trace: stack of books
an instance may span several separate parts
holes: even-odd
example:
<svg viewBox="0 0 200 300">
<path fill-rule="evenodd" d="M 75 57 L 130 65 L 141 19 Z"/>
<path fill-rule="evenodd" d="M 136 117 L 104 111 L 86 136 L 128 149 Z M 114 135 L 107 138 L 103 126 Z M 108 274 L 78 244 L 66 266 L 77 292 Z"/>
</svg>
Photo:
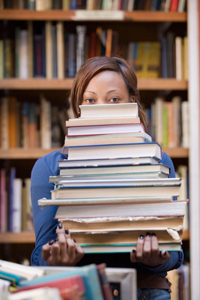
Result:
<svg viewBox="0 0 200 300">
<path fill-rule="evenodd" d="M 129 252 L 136 245 L 138 237 L 149 232 L 157 235 L 160 250 L 164 249 L 169 251 L 180 250 L 183 231 L 182 227 L 186 200 L 172 201 L 180 195 L 181 178 L 169 178 L 170 168 L 160 162 L 162 155 L 161 145 L 152 141 L 150 136 L 146 134 L 143 126 L 140 121 L 137 103 L 124 103 L 126 104 L 100 105 L 80 105 L 81 117 L 77 119 L 72 119 L 66 122 L 68 133 L 65 139 L 64 151 L 68 154 L 68 158 L 58 162 L 60 176 L 50 176 L 49 180 L 54 184 L 54 188 L 51 192 L 51 199 L 39 199 L 38 204 L 42 206 L 53 205 L 59 206 L 55 216 L 70 232 L 72 237 L 84 248 L 85 253 L 100 253 Z"/>
<path fill-rule="evenodd" d="M 92 264 L 81 267 L 67 268 L 49 268 L 45 269 L 41 268 L 35 268 L 28 266 L 21 265 L 16 263 L 0 260 L 0 291 L 1 299 L 8 300 L 24 300 L 28 299 L 33 300 L 53 299 L 60 300 L 94 300 L 92 299 L 101 300 L 111 300 L 113 299 L 109 281 L 110 276 L 108 275 L 113 273 L 112 269 L 106 271 L 106 264 L 102 263 L 97 265 Z M 136 291 L 136 280 L 132 282 L 134 290 Z"/>
</svg>

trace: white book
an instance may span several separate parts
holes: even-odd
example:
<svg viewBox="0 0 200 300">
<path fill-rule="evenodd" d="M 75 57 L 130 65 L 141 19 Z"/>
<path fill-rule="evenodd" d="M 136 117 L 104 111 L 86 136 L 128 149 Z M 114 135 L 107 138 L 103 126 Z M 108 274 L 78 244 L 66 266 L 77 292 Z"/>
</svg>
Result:
<svg viewBox="0 0 200 300">
<path fill-rule="evenodd" d="M 28 21 L 28 66 L 29 74 L 29 78 L 32 78 L 33 76 L 33 23 L 32 21 Z"/>
<path fill-rule="evenodd" d="M 13 231 L 14 233 L 18 233 L 21 232 L 22 226 L 22 179 L 18 178 L 16 178 L 14 179 L 13 190 L 14 197 L 13 206 L 13 216 L 12 214 L 13 220 Z"/>
<path fill-rule="evenodd" d="M 155 130 L 156 128 L 155 135 L 156 133 L 155 138 L 156 140 L 161 146 L 163 142 L 163 107 L 164 99 L 159 97 L 158 96 L 155 100 Z"/>
<path fill-rule="evenodd" d="M 3 297 L 3 293 L 7 293 L 9 292 L 9 287 L 11 283 L 10 282 L 10 281 L 2 279 L 0 279 L 0 293 Z M 2 299 L 7 299 L 6 296 L 7 298 L 8 294 L 6 294 L 5 298 L 2 297 Z"/>
<path fill-rule="evenodd" d="M 182 52 L 182 38 L 179 36 L 178 35 L 175 39 L 175 59 L 176 65 L 175 63 L 176 73 L 176 79 L 178 80 L 182 80 L 183 78 L 183 71 L 182 60 L 183 62 L 182 57 L 183 53 Z"/>
<path fill-rule="evenodd" d="M 170 8 L 171 0 L 166 0 L 165 4 L 164 9 L 165 12 L 169 12 Z"/>
<path fill-rule="evenodd" d="M 29 75 L 28 55 L 28 30 L 22 30 L 20 31 L 19 54 L 19 78 L 22 79 L 28 79 Z"/>
<path fill-rule="evenodd" d="M 53 77 L 53 50 L 52 39 L 52 35 L 51 31 L 52 23 L 51 21 L 47 21 L 45 24 L 45 42 L 46 64 L 46 75 L 47 79 L 52 79 Z"/>
<path fill-rule="evenodd" d="M 180 146 L 181 138 L 181 97 L 177 96 L 173 97 L 171 101 L 172 101 L 173 106 L 174 126 L 174 147 L 178 147 Z"/>
<path fill-rule="evenodd" d="M 46 299 L 51 300 L 62 300 L 61 296 L 60 298 L 60 293 L 58 289 L 57 288 L 53 288 L 43 287 L 41 288 L 33 289 L 25 291 L 23 291 L 13 294 L 9 294 L 7 300 L 46 300 Z"/>
<path fill-rule="evenodd" d="M 134 9 L 134 4 L 135 0 L 128 0 L 127 11 L 133 11 Z"/>
<path fill-rule="evenodd" d="M 85 51 L 85 42 L 86 26 L 82 25 L 78 25 L 80 26 L 76 26 L 77 38 L 76 56 L 76 72 L 78 72 L 78 71 L 83 64 L 84 63 Z"/>
<path fill-rule="evenodd" d="M 57 67 L 58 79 L 64 79 L 64 65 L 65 67 L 64 58 L 64 25 L 62 21 L 58 21 L 56 26 L 57 30 Z"/>
<path fill-rule="evenodd" d="M 79 106 L 81 111 L 81 118 L 90 118 L 107 117 L 133 117 L 137 117 L 139 116 L 138 107 L 137 103 L 123 103 L 119 104 L 105 104 L 97 105 L 99 104 L 93 105 L 81 105 Z"/>
<path fill-rule="evenodd" d="M 186 3 L 186 0 L 179 0 L 178 6 L 178 10 L 176 11 L 180 12 L 184 12 Z"/>
<path fill-rule="evenodd" d="M 68 159 L 71 160 L 94 159 L 112 159 L 122 157 L 120 158 L 137 157 L 139 156 L 142 157 L 152 156 L 161 159 L 162 155 L 161 151 L 161 147 L 158 143 L 154 142 L 150 142 L 152 143 L 127 143 L 111 145 L 107 144 L 108 145 L 93 145 L 73 146 L 67 147 L 68 153 Z"/>
<path fill-rule="evenodd" d="M 189 121 L 189 107 L 190 109 L 189 102 L 187 101 L 182 101 L 181 106 L 182 125 L 182 147 L 187 148 L 189 148 L 190 142 L 189 144 L 190 138 Z"/>
</svg>

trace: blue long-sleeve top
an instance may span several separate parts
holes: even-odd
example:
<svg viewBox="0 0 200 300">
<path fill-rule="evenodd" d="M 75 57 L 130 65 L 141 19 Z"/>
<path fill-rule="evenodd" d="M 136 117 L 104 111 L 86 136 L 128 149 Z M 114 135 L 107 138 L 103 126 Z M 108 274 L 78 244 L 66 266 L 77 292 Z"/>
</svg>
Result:
<svg viewBox="0 0 200 300">
<path fill-rule="evenodd" d="M 49 176 L 59 175 L 58 161 L 67 158 L 61 153 L 61 149 L 50 153 L 38 159 L 33 167 L 31 175 L 31 195 L 33 214 L 33 218 L 36 241 L 35 248 L 32 253 L 31 260 L 31 264 L 37 266 L 48 266 L 47 262 L 42 259 L 42 246 L 57 237 L 56 230 L 58 223 L 58 221 L 54 219 L 58 206 L 47 206 L 42 209 L 38 204 L 38 199 L 45 198 L 50 199 L 51 197 L 50 191 L 54 188 L 53 183 L 49 183 Z M 164 277 L 166 276 L 168 271 L 179 267 L 183 260 L 183 252 L 181 251 L 170 252 L 170 258 L 162 264 L 156 267 L 147 267 L 142 264 L 130 262 L 130 253 L 102 254 L 85 254 L 78 265 L 83 265 L 93 263 L 99 264 L 97 263 L 105 262 L 108 267 L 124 267 L 135 268 L 140 273 L 146 273 L 158 275 Z M 174 178 L 175 176 L 175 170 L 172 161 L 166 153 L 162 153 L 162 159 L 160 162 L 170 167 L 171 169 L 171 173 L 169 177 Z"/>
</svg>

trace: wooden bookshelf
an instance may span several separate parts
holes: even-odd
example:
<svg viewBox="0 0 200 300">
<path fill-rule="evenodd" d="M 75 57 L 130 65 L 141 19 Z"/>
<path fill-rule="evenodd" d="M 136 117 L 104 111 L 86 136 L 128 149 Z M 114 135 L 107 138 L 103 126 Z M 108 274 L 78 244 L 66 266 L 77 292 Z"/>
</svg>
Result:
<svg viewBox="0 0 200 300">
<path fill-rule="evenodd" d="M 67 90 L 71 89 L 73 78 L 69 78 L 61 80 L 57 79 L 34 79 L 29 79 L 25 80 L 14 78 L 10 78 L 12 79 L 4 79 L 0 80 L 0 89 L 27 90 Z M 188 86 L 188 82 L 186 80 L 166 79 L 160 78 L 156 78 L 158 79 L 140 79 L 138 80 L 138 84 L 139 90 L 187 90 Z"/>
<path fill-rule="evenodd" d="M 11 243 L 31 243 L 35 243 L 35 236 L 34 232 L 30 232 L 12 233 L 9 232 L 5 233 L 0 233 L 0 244 Z M 183 236 L 183 240 L 188 240 L 190 235 L 189 230 L 185 230 Z"/>
<path fill-rule="evenodd" d="M 3 150 L 5 149 L 0 149 L 0 159 L 37 159 L 42 156 L 54 151 L 61 149 L 59 148 L 44 149 L 38 148 L 30 148 L 26 149 L 20 148 L 10 148 L 10 149 Z M 188 158 L 189 154 L 189 149 L 178 147 L 180 148 L 173 148 L 163 147 L 162 150 L 166 153 L 172 158 Z"/>
<path fill-rule="evenodd" d="M 45 11 L 27 10 L 3 9 L 5 10 L 0 10 L 0 20 L 28 20 L 37 21 L 41 20 L 48 21 L 46 20 L 55 21 L 77 21 L 75 16 L 76 12 L 72 10 L 47 10 Z M 176 12 L 169 12 L 155 11 L 157 12 L 151 11 L 134 11 L 132 12 L 124 12 L 124 20 L 117 20 L 117 21 L 148 22 L 187 22 L 187 12 L 180 13 Z M 102 19 L 98 21 L 109 21 L 108 19 Z M 91 20 L 88 19 L 87 21 L 97 21 L 99 19 Z M 109 12 L 113 15 L 114 11 Z"/>
</svg>

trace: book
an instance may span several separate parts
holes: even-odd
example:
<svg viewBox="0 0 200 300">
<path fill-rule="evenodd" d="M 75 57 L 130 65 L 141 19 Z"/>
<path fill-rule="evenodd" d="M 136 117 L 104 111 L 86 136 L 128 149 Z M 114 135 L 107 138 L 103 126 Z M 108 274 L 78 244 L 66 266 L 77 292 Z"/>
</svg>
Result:
<svg viewBox="0 0 200 300">
<path fill-rule="evenodd" d="M 155 157 L 151 156 L 147 157 L 131 157 L 108 159 L 96 159 L 76 160 L 70 160 L 66 159 L 60 160 L 58 162 L 59 168 L 77 168 L 82 167 L 80 168 L 88 167 L 107 166 L 129 165 L 148 164 L 158 164 L 159 160 Z"/>
<path fill-rule="evenodd" d="M 69 160 L 73 160 L 78 159 L 76 160 L 89 159 L 97 159 L 125 157 L 138 157 L 138 154 L 142 157 L 152 156 L 161 159 L 162 155 L 161 146 L 156 142 L 150 142 L 146 143 L 121 143 L 110 145 L 109 144 L 103 145 L 97 145 L 99 144 L 93 145 L 73 146 L 69 146 L 67 147 L 68 151 L 68 158 Z"/>
<path fill-rule="evenodd" d="M 15 148 L 17 143 L 16 138 L 16 122 L 17 118 L 16 113 L 17 99 L 14 97 L 9 97 L 8 99 L 7 97 L 8 105 L 8 128 L 9 134 L 8 132 L 9 142 L 9 148 Z"/>
<path fill-rule="evenodd" d="M 46 21 L 45 26 L 45 38 L 46 52 L 45 50 L 46 58 L 46 78 L 48 79 L 52 79 L 53 77 L 53 51 L 52 38 L 52 34 L 51 30 L 52 26 L 52 22 L 50 21 Z M 37 11 L 37 8 L 36 9 Z"/>
<path fill-rule="evenodd" d="M 64 79 L 64 23 L 62 21 L 58 21 L 56 25 L 57 33 L 57 69 L 58 79 Z"/>
<path fill-rule="evenodd" d="M 181 178 L 149 178 L 133 179 L 130 177 L 125 178 L 122 176 L 121 178 L 115 177 L 113 175 L 113 179 L 109 179 L 106 177 L 80 177 L 79 178 L 75 177 L 54 176 L 50 176 L 50 182 L 52 182 L 55 184 L 54 188 L 60 189 L 58 188 L 76 187 L 76 186 L 80 188 L 83 187 L 89 188 L 92 187 L 98 187 L 96 188 L 103 187 L 116 187 L 114 186 L 120 187 L 129 186 L 133 187 L 133 186 L 137 187 L 142 186 L 146 187 L 149 186 L 165 186 L 181 184 Z"/>
<path fill-rule="evenodd" d="M 85 43 L 86 27 L 87 26 L 81 25 L 77 26 L 76 25 L 77 39 L 77 45 L 76 62 L 76 71 L 78 71 L 83 64 L 84 62 L 85 52 L 84 54 L 85 49 L 84 47 Z"/>
<path fill-rule="evenodd" d="M 177 12 L 179 3 L 180 0 L 171 0 L 170 7 L 169 11 L 172 12 Z"/>
<path fill-rule="evenodd" d="M 81 111 L 81 117 L 79 118 L 97 118 L 103 116 L 104 118 L 106 117 L 110 118 L 111 117 L 117 117 L 121 116 L 126 117 L 138 117 L 138 108 L 137 103 L 122 103 L 118 104 L 112 104 L 112 106 L 107 104 L 93 105 L 79 105 L 79 107 Z"/>
<path fill-rule="evenodd" d="M 78 146 L 82 146 L 87 145 L 85 146 L 94 145 L 103 145 L 110 144 L 108 145 L 123 143 L 123 144 L 132 143 L 140 143 L 151 142 L 152 140 L 151 136 L 144 132 L 135 132 L 133 133 L 128 133 L 108 134 L 99 135 L 87 136 L 73 137 L 69 136 L 65 136 L 65 140 L 64 145 L 65 147 Z"/>
<path fill-rule="evenodd" d="M 86 298 L 89 300 L 103 300 L 103 297 L 100 284 L 98 277 L 98 273 L 97 270 L 96 265 L 92 264 L 86 266 L 74 268 L 74 270 L 70 271 L 56 272 L 58 273 L 53 274 L 49 274 L 42 277 L 33 279 L 34 280 L 24 282 L 21 286 L 29 286 L 37 284 L 46 283 L 51 281 L 58 280 L 71 277 L 74 276 L 82 276 L 84 282 L 86 294 Z"/>
<path fill-rule="evenodd" d="M 187 201 L 185 200 L 181 200 L 175 201 L 147 202 L 123 203 L 116 203 L 105 205 L 98 204 L 98 205 L 93 204 L 89 205 L 67 205 L 59 206 L 54 219 L 59 219 L 59 220 L 67 218 L 86 218 L 112 217 L 117 217 L 115 216 L 122 217 L 129 216 L 133 217 L 140 216 L 179 216 L 184 215 L 184 211 Z"/>
<path fill-rule="evenodd" d="M 134 247 L 135 248 L 137 245 L 137 243 L 127 243 L 123 244 L 113 244 L 107 245 L 101 244 L 97 245 L 91 244 L 84 245 L 86 244 L 80 245 L 82 249 L 83 249 L 85 254 L 112 253 L 130 253 Z M 159 243 L 159 251 L 162 251 L 167 249 L 167 251 L 182 251 L 181 248 L 181 244 L 180 242 L 176 243 L 172 242 L 174 243 Z"/>
<path fill-rule="evenodd" d="M 102 125 L 79 126 L 73 126 L 73 121 L 71 125 L 70 124 L 69 120 L 67 124 L 68 124 L 67 130 L 68 130 L 67 136 L 71 136 L 75 137 L 76 136 L 85 136 L 92 135 L 105 134 L 124 133 L 124 134 L 129 132 L 133 133 L 134 132 L 145 132 L 145 130 L 143 124 L 139 123 L 125 124 Z"/>
<path fill-rule="evenodd" d="M 183 79 L 183 63 L 182 65 L 183 60 L 182 55 L 183 55 L 182 46 L 182 38 L 180 36 L 176 36 L 175 41 L 175 59 L 176 65 L 175 63 L 176 75 L 176 79 L 179 80 Z"/>
<path fill-rule="evenodd" d="M 129 229 L 135 229 L 139 228 L 142 229 L 151 228 L 152 231 L 155 228 L 163 228 L 170 227 L 168 228 L 178 227 L 183 225 L 184 216 L 157 217 L 159 216 L 151 217 L 142 216 L 136 217 L 132 217 L 109 217 L 89 218 L 78 218 L 74 219 L 71 218 L 61 219 L 62 224 L 66 229 L 70 228 L 70 232 L 74 230 L 78 231 L 81 230 L 85 231 L 90 230 L 90 231 L 95 230 L 99 230 L 104 231 L 108 230 Z"/>
<path fill-rule="evenodd" d="M 19 41 L 19 77 L 21 79 L 28 79 L 29 75 L 28 58 L 28 30 L 20 30 Z"/>
<path fill-rule="evenodd" d="M 6 232 L 7 227 L 6 224 L 7 209 L 7 205 L 6 184 L 6 171 L 5 169 L 1 169 L 0 172 L 0 232 L 2 232 L 2 233 Z"/>
<path fill-rule="evenodd" d="M 90 196 L 90 198 L 97 198 L 97 194 L 99 198 L 106 197 L 130 197 L 134 195 L 135 196 L 148 196 L 150 192 L 151 193 L 154 193 L 155 196 L 159 196 L 165 194 L 166 196 L 173 195 L 174 197 L 179 196 L 179 190 L 180 188 L 179 183 L 178 185 L 170 186 L 151 186 L 143 187 L 145 186 L 140 186 L 136 188 L 135 186 L 131 187 L 130 186 L 112 187 L 106 187 L 102 188 L 102 186 L 98 188 L 96 187 L 90 187 L 90 188 L 85 186 L 83 187 L 61 187 L 57 189 L 51 191 L 51 197 L 54 201 L 56 199 L 60 199 L 73 198 L 71 199 L 80 198 L 88 198 L 88 192 Z"/>
<path fill-rule="evenodd" d="M 18 233 L 21 232 L 22 228 L 21 224 L 22 216 L 22 179 L 18 178 L 15 178 L 13 184 L 13 191 L 14 195 L 13 208 L 12 221 L 13 225 L 12 232 Z"/>
<path fill-rule="evenodd" d="M 66 127 L 69 128 L 77 126 L 92 126 L 111 125 L 120 125 L 140 123 L 140 121 L 139 117 L 114 117 L 106 118 L 102 117 L 97 119 L 98 118 L 83 119 L 77 118 L 73 119 L 69 119 L 69 121 L 66 121 Z"/>
<path fill-rule="evenodd" d="M 14 282 L 18 285 L 20 285 L 22 281 L 25 281 L 30 280 L 34 278 L 43 276 L 44 275 L 44 271 L 42 269 L 36 268 L 32 268 L 32 267 L 19 264 L 2 260 L 0 259 L 0 276 L 2 279 L 2 275 L 1 275 L 3 272 L 7 273 L 7 275 L 11 277 L 11 280 L 10 281 Z"/>
<path fill-rule="evenodd" d="M 97 268 L 99 279 L 101 286 L 102 292 L 104 299 L 105 300 L 113 300 L 113 297 L 110 285 L 107 278 L 105 268 L 106 270 L 106 264 L 104 263 L 102 263 L 97 265 Z"/>
<path fill-rule="evenodd" d="M 187 101 L 182 101 L 181 106 L 181 119 L 182 127 L 181 125 L 182 131 L 182 147 L 187 148 L 189 148 L 190 143 L 190 139 L 189 124 L 190 123 L 189 116 L 189 102 Z"/>
<path fill-rule="evenodd" d="M 86 167 L 88 166 L 77 168 L 61 168 L 60 170 L 60 174 L 61 176 L 65 175 L 74 176 L 86 176 L 90 175 L 94 176 L 103 174 L 103 175 L 107 174 L 111 174 L 111 175 L 115 174 L 134 175 L 134 174 L 139 177 L 139 176 L 143 174 L 147 176 L 152 173 L 157 173 L 161 172 L 167 175 L 168 177 L 170 174 L 170 168 L 167 166 L 163 164 L 157 164 L 133 165 L 129 164 L 131 165 L 106 166 L 104 167 L 100 166 Z"/>
<path fill-rule="evenodd" d="M 56 200 L 43 198 L 38 200 L 38 205 L 43 206 L 47 206 L 58 205 L 62 206 L 63 205 L 78 205 L 99 204 L 103 204 L 124 203 L 134 203 L 139 201 L 143 203 L 144 202 L 154 202 L 165 201 L 169 202 L 173 200 L 173 196 L 171 195 L 161 195 L 163 196 L 157 195 L 159 196 L 131 196 L 111 197 L 106 197 L 100 198 L 102 197 L 82 198 L 70 198 L 54 199 Z"/>
<path fill-rule="evenodd" d="M 154 228 L 152 229 L 148 227 L 143 229 L 138 228 L 134 229 L 112 229 L 110 230 L 106 229 L 105 231 L 99 230 L 78 230 L 80 231 L 71 230 L 70 233 L 71 238 L 76 240 L 79 245 L 99 245 L 104 244 L 102 245 L 119 244 L 128 244 L 137 243 L 138 237 L 142 235 L 145 236 L 146 232 L 155 233 L 157 238 L 159 242 L 171 243 L 176 242 L 181 242 L 183 234 L 183 229 L 181 226 L 176 228 L 171 228 L 167 227 L 163 229 L 164 228 Z"/>
<path fill-rule="evenodd" d="M 24 300 L 28 299 L 33 300 L 41 299 L 58 300 L 62 300 L 62 299 L 57 288 L 52 288 L 42 287 L 44 288 L 33 289 L 35 290 L 24 291 L 17 293 L 9 295 L 9 300 Z"/>
<path fill-rule="evenodd" d="M 65 300 L 65 299 L 68 300 L 69 298 L 65 296 L 66 290 L 70 290 L 71 288 L 76 287 L 77 289 L 78 299 L 85 299 L 86 294 L 85 287 L 82 277 L 78 275 L 70 277 L 56 280 L 54 280 L 50 281 L 33 285 L 23 287 L 19 287 L 15 293 L 18 293 L 24 291 L 32 290 L 44 287 L 55 288 L 57 288 L 59 291 L 61 297 Z"/>
</svg>

